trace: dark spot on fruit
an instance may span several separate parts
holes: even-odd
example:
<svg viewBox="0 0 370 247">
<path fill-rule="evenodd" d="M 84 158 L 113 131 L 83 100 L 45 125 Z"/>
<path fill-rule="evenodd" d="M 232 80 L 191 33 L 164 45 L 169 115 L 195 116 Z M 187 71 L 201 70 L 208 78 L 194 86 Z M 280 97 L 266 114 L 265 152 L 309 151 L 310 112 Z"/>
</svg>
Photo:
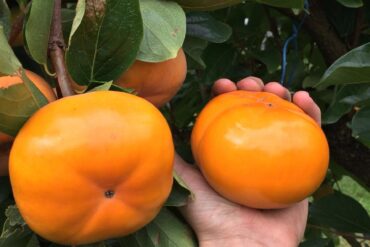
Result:
<svg viewBox="0 0 370 247">
<path fill-rule="evenodd" d="M 272 107 L 274 105 L 272 103 L 268 103 L 268 107 Z"/>
<path fill-rule="evenodd" d="M 105 196 L 105 197 L 109 199 L 113 197 L 115 193 L 113 190 L 107 190 L 107 192 L 106 190 L 104 194 Z"/>
</svg>

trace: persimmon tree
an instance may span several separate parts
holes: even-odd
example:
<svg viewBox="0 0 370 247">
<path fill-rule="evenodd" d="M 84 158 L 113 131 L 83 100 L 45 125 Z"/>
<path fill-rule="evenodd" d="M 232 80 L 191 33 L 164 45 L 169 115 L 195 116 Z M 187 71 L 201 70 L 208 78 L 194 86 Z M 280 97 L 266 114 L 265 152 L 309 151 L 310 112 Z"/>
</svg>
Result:
<svg viewBox="0 0 370 247">
<path fill-rule="evenodd" d="M 233 0 L 74 0 L 61 1 L 29 0 L 6 1 L 0 0 L 0 76 L 18 75 L 24 83 L 5 87 L 0 85 L 0 132 L 15 137 L 22 126 L 37 110 L 49 102 L 27 74 L 26 69 L 38 73 L 54 88 L 59 98 L 91 91 L 104 90 L 135 92 L 132 88 L 123 88 L 115 83 L 136 61 L 155 64 L 174 59 L 181 48 L 185 52 L 187 63 L 187 74 L 185 82 L 172 100 L 160 108 L 170 124 L 177 152 L 188 162 L 195 162 L 190 147 L 190 136 L 196 116 L 211 98 L 211 86 L 216 79 L 226 77 L 235 81 L 250 75 L 261 77 L 265 81 L 279 81 L 291 91 L 307 90 L 319 105 L 322 111 L 323 127 L 329 142 L 331 157 L 330 167 L 325 180 L 318 191 L 310 199 L 310 214 L 302 246 L 339 246 L 345 244 L 356 246 L 370 242 L 370 195 L 368 187 L 370 183 L 370 3 L 362 0 L 251 0 L 247 1 Z M 192 193 L 175 173 L 175 181 L 171 194 L 158 216 L 141 230 L 130 235 L 89 245 L 96 246 L 197 246 L 197 240 L 191 229 L 179 214 L 177 208 L 186 204 Z M 20 215 L 13 198 L 10 182 L 8 176 L 1 176 L 0 181 L 0 223 L 2 230 L 0 237 L 0 247 L 13 246 L 59 246 L 40 237 L 29 228 Z M 0 166 L 5 166 L 10 144 L 0 142 Z M 170 62 L 161 73 L 176 69 Z"/>
</svg>

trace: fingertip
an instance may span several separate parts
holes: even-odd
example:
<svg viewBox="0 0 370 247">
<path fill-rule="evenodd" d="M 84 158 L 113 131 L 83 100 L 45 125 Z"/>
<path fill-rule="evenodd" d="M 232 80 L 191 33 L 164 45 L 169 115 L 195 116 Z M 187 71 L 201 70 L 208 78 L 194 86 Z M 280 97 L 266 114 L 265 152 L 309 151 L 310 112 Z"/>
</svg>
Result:
<svg viewBox="0 0 370 247">
<path fill-rule="evenodd" d="M 259 92 L 263 90 L 264 84 L 262 80 L 260 78 L 249 76 L 237 82 L 237 88 L 240 90 L 252 91 Z"/>
<path fill-rule="evenodd" d="M 293 103 L 300 107 L 303 111 L 316 121 L 320 126 L 321 124 L 321 111 L 317 104 L 314 101 L 310 96 L 308 92 L 304 91 L 297 91 L 293 96 Z"/>
<path fill-rule="evenodd" d="M 222 78 L 223 79 L 218 79 L 214 84 L 212 88 L 212 94 L 216 96 L 221 94 L 231 92 L 237 90 L 235 83 L 228 79 Z"/>
<path fill-rule="evenodd" d="M 269 82 L 269 83 L 265 85 L 264 90 L 266 92 L 272 93 L 286 100 L 291 101 L 291 95 L 289 91 L 279 83 L 277 82 Z"/>
</svg>

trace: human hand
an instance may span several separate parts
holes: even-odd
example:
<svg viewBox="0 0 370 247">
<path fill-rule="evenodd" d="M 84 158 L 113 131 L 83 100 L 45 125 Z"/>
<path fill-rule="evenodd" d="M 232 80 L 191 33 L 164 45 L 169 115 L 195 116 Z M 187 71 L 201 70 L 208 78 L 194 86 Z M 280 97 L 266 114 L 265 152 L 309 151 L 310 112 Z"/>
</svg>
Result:
<svg viewBox="0 0 370 247">
<path fill-rule="evenodd" d="M 215 247 L 228 245 L 233 247 L 244 246 L 297 246 L 302 238 L 305 229 L 308 211 L 308 204 L 307 200 L 295 204 L 288 208 L 272 210 L 262 210 L 245 207 L 231 202 L 218 195 L 207 183 L 201 174 L 194 166 L 190 166 L 178 156 L 176 156 L 175 163 L 175 170 L 186 183 L 193 192 L 195 196 L 195 200 L 190 200 L 186 206 L 180 209 L 185 218 L 193 228 L 197 235 L 201 247 L 205 247 L 210 246 Z M 278 83 L 272 82 L 265 85 L 259 78 L 253 77 L 248 77 L 235 84 L 227 79 L 221 79 L 215 82 L 212 92 L 216 95 L 236 90 L 259 91 L 264 91 L 276 94 L 282 98 L 291 101 L 290 93 Z M 293 102 L 309 115 L 319 124 L 321 123 L 321 115 L 319 107 L 316 105 L 307 92 L 301 91 L 294 94 L 293 98 Z"/>
</svg>

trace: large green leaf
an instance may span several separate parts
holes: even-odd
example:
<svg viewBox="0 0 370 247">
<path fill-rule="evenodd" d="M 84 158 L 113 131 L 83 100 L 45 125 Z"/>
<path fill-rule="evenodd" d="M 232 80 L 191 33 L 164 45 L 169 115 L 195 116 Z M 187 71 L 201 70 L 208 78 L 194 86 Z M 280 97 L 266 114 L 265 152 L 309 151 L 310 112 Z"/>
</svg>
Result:
<svg viewBox="0 0 370 247">
<path fill-rule="evenodd" d="M 174 58 L 178 55 L 178 50 L 182 47 L 185 38 L 186 28 L 186 21 L 185 14 L 181 7 L 177 4 L 178 3 L 160 0 L 140 0 L 140 7 L 143 20 L 144 31 L 144 35 L 137 58 L 139 60 L 149 62 L 159 62 Z"/>
<path fill-rule="evenodd" d="M 31 6 L 30 12 L 25 25 L 25 37 L 28 50 L 33 59 L 40 64 L 47 65 L 47 57 L 49 38 L 54 6 L 54 1 L 37 0 L 33 0 Z"/>
<path fill-rule="evenodd" d="M 6 2 L 6 0 L 0 0 L 0 26 L 3 26 L 6 37 L 9 37 L 11 26 L 10 22 L 11 20 L 11 13 Z"/>
<path fill-rule="evenodd" d="M 335 0 L 344 6 L 350 8 L 358 8 L 363 6 L 363 1 L 361 0 Z"/>
<path fill-rule="evenodd" d="M 217 20 L 208 13 L 202 12 L 203 13 L 194 12 L 187 15 L 187 35 L 198 38 L 203 39 L 210 42 L 218 43 L 222 43 L 228 40 L 232 33 L 232 28 L 227 24 Z"/>
<path fill-rule="evenodd" d="M 219 9 L 231 6 L 242 2 L 242 0 L 173 0 L 178 3 L 185 9 L 191 10 L 194 11 L 206 11 Z"/>
<path fill-rule="evenodd" d="M 87 85 L 91 82 L 104 82 L 113 80 L 120 76 L 135 60 L 142 39 L 143 31 L 143 27 L 138 0 L 127 0 L 123 1 L 117 0 L 96 1 L 90 0 L 86 0 L 86 8 L 84 16 L 81 23 L 71 38 L 71 42 L 66 55 L 66 60 L 69 71 L 74 80 L 81 85 Z"/>
<path fill-rule="evenodd" d="M 340 232 L 364 233 L 369 234 L 370 232 L 370 218 L 367 212 L 357 201 L 350 197 L 339 192 L 338 192 L 314 201 L 310 208 L 310 224 L 321 225 L 319 226 L 333 228 Z"/>
<path fill-rule="evenodd" d="M 293 8 L 302 9 L 304 5 L 304 0 L 254 0 L 257 2 L 265 4 L 276 7 L 287 8 Z"/>
<path fill-rule="evenodd" d="M 20 69 L 22 65 L 21 64 L 15 55 L 9 44 L 5 34 L 4 33 L 4 29 L 0 24 L 0 76 L 3 74 L 7 75 L 14 74 Z"/>
<path fill-rule="evenodd" d="M 370 148 L 370 106 L 368 106 L 360 109 L 354 116 L 351 123 L 352 135 L 357 139 Z"/>
<path fill-rule="evenodd" d="M 326 71 L 320 81 L 316 86 L 321 88 L 332 85 L 348 84 L 365 83 L 370 83 L 370 43 L 366 44 L 352 50 L 335 61 Z"/>
<path fill-rule="evenodd" d="M 119 241 L 122 247 L 188 247 L 193 247 L 197 246 L 192 235 L 192 233 L 188 226 L 181 222 L 169 209 L 163 208 L 156 218 L 144 228 L 133 234 L 127 237 L 120 239 Z"/>
</svg>

